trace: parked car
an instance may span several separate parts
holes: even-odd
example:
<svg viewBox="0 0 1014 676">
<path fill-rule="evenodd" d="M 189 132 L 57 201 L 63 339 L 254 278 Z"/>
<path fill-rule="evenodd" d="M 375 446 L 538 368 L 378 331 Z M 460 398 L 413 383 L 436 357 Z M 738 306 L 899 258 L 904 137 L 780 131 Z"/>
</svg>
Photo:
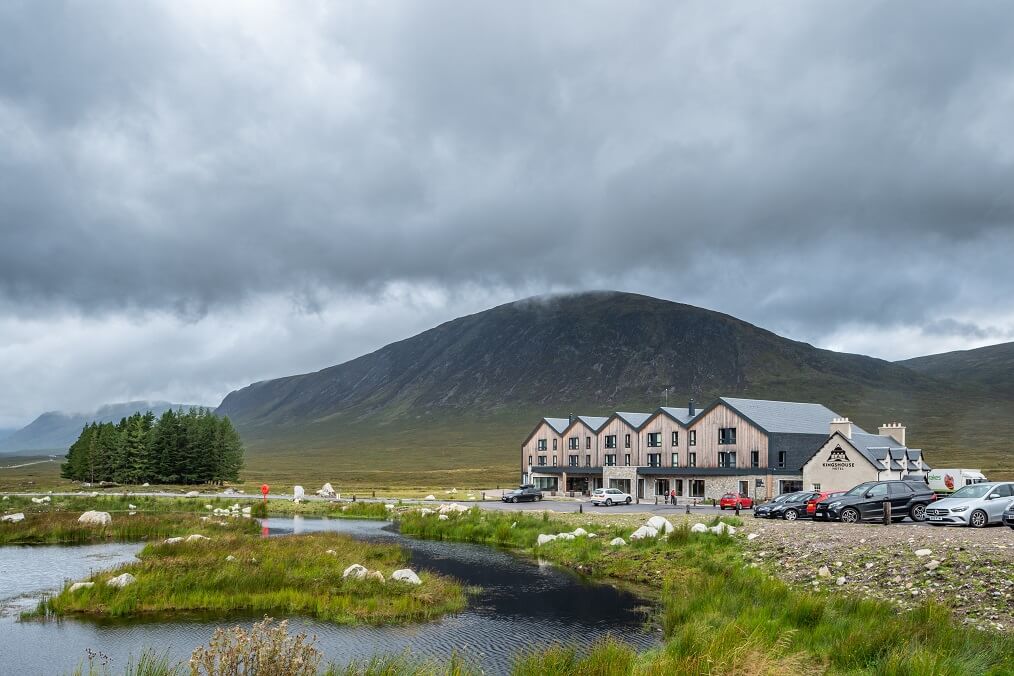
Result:
<svg viewBox="0 0 1014 676">
<path fill-rule="evenodd" d="M 925 521 L 927 505 L 936 499 L 935 493 L 922 481 L 896 480 L 862 482 L 861 483 L 830 501 L 816 503 L 815 517 L 819 519 L 838 520 L 848 523 L 854 523 L 864 520 L 882 519 L 884 515 L 884 502 L 891 502 L 892 521 L 900 521 L 907 517 L 918 522 Z"/>
<path fill-rule="evenodd" d="M 1003 523 L 1014 529 L 1014 501 L 1008 505 L 1003 515 Z"/>
<path fill-rule="evenodd" d="M 541 501 L 543 496 L 540 490 L 531 484 L 523 484 L 517 489 L 504 493 L 502 497 L 503 502 L 517 503 L 521 501 Z"/>
<path fill-rule="evenodd" d="M 610 507 L 614 504 L 630 504 L 632 501 L 632 496 L 615 488 L 598 488 L 593 491 L 591 497 L 592 504 L 597 506 L 603 504 Z"/>
<path fill-rule="evenodd" d="M 788 493 L 785 498 L 776 502 L 768 503 L 769 507 L 765 515 L 768 518 L 780 518 L 791 521 L 808 516 L 807 513 L 807 503 L 812 499 L 818 495 L 818 493 L 811 491 Z"/>
<path fill-rule="evenodd" d="M 754 507 L 754 518 L 769 518 L 772 508 L 776 506 L 779 503 L 795 495 L 797 493 L 793 492 L 791 493 L 784 493 L 779 495 L 767 502 Z"/>
<path fill-rule="evenodd" d="M 808 501 L 806 506 L 807 514 L 812 519 L 817 520 L 816 511 L 817 503 L 830 501 L 829 499 L 843 494 L 845 491 L 822 491 L 815 497 Z"/>
<path fill-rule="evenodd" d="M 749 496 L 736 493 L 726 493 L 720 498 L 719 505 L 722 510 L 729 508 L 730 509 L 751 509 L 753 506 L 753 500 Z"/>
<path fill-rule="evenodd" d="M 974 483 L 963 487 L 946 497 L 937 501 L 926 509 L 927 520 L 932 525 L 943 525 L 952 524 L 969 526 L 980 528 L 990 524 L 1002 522 L 1004 513 L 1008 506 L 1014 502 L 1014 483 L 1010 482 L 1000 483 Z"/>
</svg>

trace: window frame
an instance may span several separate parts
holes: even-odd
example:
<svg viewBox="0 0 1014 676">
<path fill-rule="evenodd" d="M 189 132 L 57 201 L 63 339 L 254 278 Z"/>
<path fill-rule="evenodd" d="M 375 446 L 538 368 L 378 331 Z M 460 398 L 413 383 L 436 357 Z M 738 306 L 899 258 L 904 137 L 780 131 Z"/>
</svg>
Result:
<svg viewBox="0 0 1014 676">
<path fill-rule="evenodd" d="M 697 439 L 696 430 L 690 430 L 688 436 L 688 446 L 696 446 Z"/>
</svg>

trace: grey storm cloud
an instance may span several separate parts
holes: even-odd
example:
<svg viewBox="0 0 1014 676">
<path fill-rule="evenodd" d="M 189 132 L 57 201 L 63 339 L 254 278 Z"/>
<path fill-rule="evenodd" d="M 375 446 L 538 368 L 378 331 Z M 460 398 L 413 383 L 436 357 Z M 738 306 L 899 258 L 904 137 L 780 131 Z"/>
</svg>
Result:
<svg viewBox="0 0 1014 676">
<path fill-rule="evenodd" d="M 258 308 L 258 298 L 282 294 L 301 313 L 324 314 L 335 295 L 380 298 L 395 284 L 441 289 L 443 294 L 501 300 L 523 291 L 621 288 L 706 305 L 815 342 L 859 324 L 926 327 L 925 335 L 1009 335 L 1011 314 L 978 321 L 994 307 L 1008 308 L 1014 275 L 1006 260 L 1014 247 L 1014 42 L 1008 38 L 1014 7 L 1003 2 L 968 6 L 941 2 L 757 3 L 319 2 L 181 2 L 8 2 L 0 5 L 0 310 L 20 318 L 166 313 L 192 323 L 235 307 Z M 433 319 L 457 314 L 446 306 Z"/>
</svg>

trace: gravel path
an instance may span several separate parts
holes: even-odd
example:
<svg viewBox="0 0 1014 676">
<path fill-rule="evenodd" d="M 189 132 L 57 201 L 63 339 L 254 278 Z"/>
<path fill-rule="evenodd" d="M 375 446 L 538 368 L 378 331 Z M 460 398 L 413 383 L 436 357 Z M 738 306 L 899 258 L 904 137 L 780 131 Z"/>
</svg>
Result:
<svg viewBox="0 0 1014 676">
<path fill-rule="evenodd" d="M 770 521 L 746 517 L 744 531 L 748 537 L 747 550 L 753 564 L 762 566 L 778 577 L 794 585 L 885 599 L 907 609 L 930 598 L 949 606 L 963 622 L 984 629 L 1014 632 L 1014 530 L 1003 526 L 980 529 L 903 525 L 884 525 Z"/>
</svg>

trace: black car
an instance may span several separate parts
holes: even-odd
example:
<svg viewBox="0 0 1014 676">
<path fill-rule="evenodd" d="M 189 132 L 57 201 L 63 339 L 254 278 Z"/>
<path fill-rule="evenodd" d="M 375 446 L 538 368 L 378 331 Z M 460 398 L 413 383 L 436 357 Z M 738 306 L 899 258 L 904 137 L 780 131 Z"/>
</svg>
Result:
<svg viewBox="0 0 1014 676">
<path fill-rule="evenodd" d="M 842 495 L 817 503 L 814 517 L 818 520 L 838 520 L 848 523 L 854 523 L 864 520 L 879 520 L 884 518 L 884 502 L 891 502 L 891 521 L 900 521 L 907 517 L 918 522 L 924 521 L 926 517 L 926 506 L 936 499 L 936 494 L 922 481 L 889 480 L 865 482 L 854 487 Z"/>
<path fill-rule="evenodd" d="M 1014 502 L 1011 502 L 1007 507 L 1002 516 L 1002 523 L 1014 529 Z"/>
<path fill-rule="evenodd" d="M 517 503 L 521 501 L 542 501 L 542 492 L 532 484 L 523 484 L 517 489 L 504 493 L 502 497 L 503 502 Z"/>
<path fill-rule="evenodd" d="M 807 502 L 819 496 L 820 492 L 804 491 L 780 495 L 774 500 L 755 508 L 754 513 L 757 518 L 781 518 L 785 520 L 794 520 L 807 517 Z"/>
</svg>

